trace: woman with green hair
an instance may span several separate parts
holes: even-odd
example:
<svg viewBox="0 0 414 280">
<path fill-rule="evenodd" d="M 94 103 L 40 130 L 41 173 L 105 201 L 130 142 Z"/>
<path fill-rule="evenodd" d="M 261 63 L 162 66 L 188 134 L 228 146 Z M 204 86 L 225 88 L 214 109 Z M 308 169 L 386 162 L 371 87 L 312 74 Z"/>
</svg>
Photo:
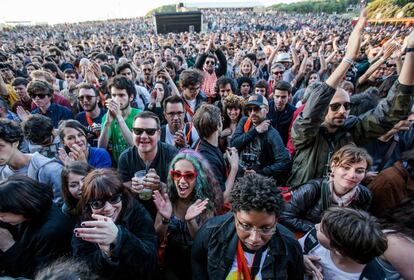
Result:
<svg viewBox="0 0 414 280">
<path fill-rule="evenodd" d="M 199 153 L 192 150 L 185 149 L 180 151 L 171 162 L 169 170 L 167 192 L 162 194 L 158 191 L 154 191 L 154 203 L 158 210 L 155 222 L 155 228 L 160 241 L 159 260 L 164 268 L 164 275 L 166 279 L 191 279 L 191 265 L 190 261 L 191 253 L 191 247 L 194 238 L 198 230 L 205 221 L 221 211 L 223 206 L 223 196 L 215 177 L 206 161 Z"/>
</svg>

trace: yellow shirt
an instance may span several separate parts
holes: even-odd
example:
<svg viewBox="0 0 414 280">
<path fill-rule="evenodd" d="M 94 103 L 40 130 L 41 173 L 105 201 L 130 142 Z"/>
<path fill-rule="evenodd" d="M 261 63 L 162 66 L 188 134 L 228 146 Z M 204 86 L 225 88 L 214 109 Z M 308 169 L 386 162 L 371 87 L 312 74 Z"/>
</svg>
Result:
<svg viewBox="0 0 414 280">
<path fill-rule="evenodd" d="M 19 97 L 13 88 L 11 84 L 6 84 L 7 91 L 7 95 L 6 99 L 11 109 L 12 107 L 16 101 L 19 101 L 20 99 Z"/>
</svg>

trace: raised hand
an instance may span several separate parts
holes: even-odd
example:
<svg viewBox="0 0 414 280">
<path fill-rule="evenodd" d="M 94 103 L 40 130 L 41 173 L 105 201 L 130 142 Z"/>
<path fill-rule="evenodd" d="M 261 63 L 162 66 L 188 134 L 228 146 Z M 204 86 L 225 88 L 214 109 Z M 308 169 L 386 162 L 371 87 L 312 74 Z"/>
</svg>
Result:
<svg viewBox="0 0 414 280">
<path fill-rule="evenodd" d="M 188 208 L 185 216 L 185 220 L 188 221 L 192 220 L 201 214 L 207 207 L 209 200 L 207 199 L 203 200 L 199 199 Z"/>
<path fill-rule="evenodd" d="M 101 246 L 102 244 L 104 250 L 111 244 L 115 244 L 118 233 L 118 228 L 112 219 L 108 217 L 96 214 L 92 214 L 92 218 L 96 221 L 88 221 L 82 222 L 80 228 L 75 228 L 74 231 L 76 237 L 81 238 L 86 241 L 97 244 Z"/>
<path fill-rule="evenodd" d="M 367 12 L 365 8 L 361 12 L 359 19 L 349 37 L 347 46 L 346 51 L 345 57 L 355 60 L 358 56 L 359 54 L 362 35 L 365 25 L 367 21 Z"/>
<path fill-rule="evenodd" d="M 24 110 L 24 108 L 20 106 L 18 106 L 16 110 L 16 112 L 20 119 L 23 121 L 27 120 L 30 115 L 30 113 Z"/>
<path fill-rule="evenodd" d="M 153 192 L 153 200 L 156 207 L 160 215 L 166 219 L 170 219 L 172 215 L 172 205 L 167 193 L 166 193 L 163 195 L 157 190 Z"/>
</svg>

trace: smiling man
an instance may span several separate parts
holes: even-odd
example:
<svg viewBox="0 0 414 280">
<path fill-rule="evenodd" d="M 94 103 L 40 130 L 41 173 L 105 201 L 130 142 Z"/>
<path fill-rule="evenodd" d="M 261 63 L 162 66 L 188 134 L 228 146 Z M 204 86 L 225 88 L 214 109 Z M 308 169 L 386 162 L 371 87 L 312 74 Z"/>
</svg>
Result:
<svg viewBox="0 0 414 280">
<path fill-rule="evenodd" d="M 192 265 L 193 279 L 225 279 L 229 280 L 242 279 L 298 279 L 302 279 L 304 271 L 302 253 L 299 243 L 293 238 L 293 234 L 281 225 L 278 224 L 278 219 L 284 204 L 283 200 L 274 180 L 254 174 L 245 176 L 237 181 L 230 195 L 231 213 L 210 219 L 198 232 L 192 248 Z"/>
<path fill-rule="evenodd" d="M 169 163 L 178 152 L 176 148 L 168 144 L 160 142 L 160 120 L 154 113 L 145 111 L 135 117 L 133 124 L 133 138 L 134 146 L 129 148 L 123 152 L 119 159 L 118 171 L 122 178 L 124 184 L 130 188 L 132 192 L 138 194 L 142 192 L 144 188 L 155 190 L 160 190 L 167 181 Z M 150 200 L 144 200 L 141 195 L 140 201 L 145 207 L 154 219 L 157 211 L 151 197 Z M 145 178 L 143 183 L 138 182 L 134 174 L 138 171 L 145 171 Z"/>
</svg>

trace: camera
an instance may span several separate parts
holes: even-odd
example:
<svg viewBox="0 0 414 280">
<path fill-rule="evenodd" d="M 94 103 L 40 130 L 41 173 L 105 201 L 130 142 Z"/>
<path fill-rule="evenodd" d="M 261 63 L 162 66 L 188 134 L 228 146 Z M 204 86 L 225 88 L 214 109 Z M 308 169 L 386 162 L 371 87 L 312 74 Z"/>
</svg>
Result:
<svg viewBox="0 0 414 280">
<path fill-rule="evenodd" d="M 257 166 L 258 160 L 258 155 L 254 153 L 243 153 L 241 157 L 243 167 L 246 169 L 254 169 L 255 166 Z"/>
</svg>

